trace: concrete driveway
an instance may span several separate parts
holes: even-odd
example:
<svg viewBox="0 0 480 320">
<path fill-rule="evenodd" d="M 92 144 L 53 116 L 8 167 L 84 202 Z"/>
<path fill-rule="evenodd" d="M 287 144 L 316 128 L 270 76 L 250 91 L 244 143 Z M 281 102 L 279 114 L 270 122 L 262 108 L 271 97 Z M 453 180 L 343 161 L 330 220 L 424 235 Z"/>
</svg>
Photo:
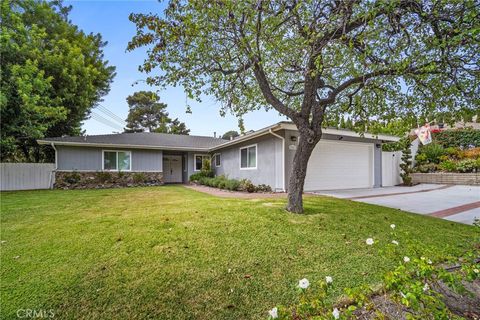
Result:
<svg viewBox="0 0 480 320">
<path fill-rule="evenodd" d="M 363 189 L 336 190 L 330 191 L 316 191 L 312 193 L 325 195 L 389 207 L 426 215 L 434 216 L 452 221 L 468 224 L 473 224 L 475 217 L 480 218 L 480 186 L 447 185 L 429 184 L 421 184 L 411 187 L 391 187 Z"/>
</svg>

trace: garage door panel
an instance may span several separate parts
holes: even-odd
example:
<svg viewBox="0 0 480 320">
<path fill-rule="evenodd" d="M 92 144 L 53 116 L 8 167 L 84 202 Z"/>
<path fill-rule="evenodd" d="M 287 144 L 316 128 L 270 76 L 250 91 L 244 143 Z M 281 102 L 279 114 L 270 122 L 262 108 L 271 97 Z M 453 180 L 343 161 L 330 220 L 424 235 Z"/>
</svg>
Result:
<svg viewBox="0 0 480 320">
<path fill-rule="evenodd" d="M 336 189 L 361 188 L 372 187 L 373 183 L 373 145 L 364 143 L 355 143 L 336 141 L 320 141 L 313 151 L 309 161 L 305 183 L 305 191 Z"/>
</svg>

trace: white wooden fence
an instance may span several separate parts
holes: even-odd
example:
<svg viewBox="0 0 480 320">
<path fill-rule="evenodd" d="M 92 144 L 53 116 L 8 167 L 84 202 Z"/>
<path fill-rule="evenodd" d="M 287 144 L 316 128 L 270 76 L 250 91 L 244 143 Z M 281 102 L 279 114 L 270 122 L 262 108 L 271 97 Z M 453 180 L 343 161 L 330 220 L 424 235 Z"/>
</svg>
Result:
<svg viewBox="0 0 480 320">
<path fill-rule="evenodd" d="M 53 170 L 55 169 L 55 164 L 51 163 L 0 163 L 0 191 L 13 190 L 22 190 L 45 189 L 49 189 L 53 186 L 54 178 Z"/>
<path fill-rule="evenodd" d="M 382 152 L 382 186 L 386 187 L 387 186 L 393 186 L 401 184 L 402 180 L 400 176 L 400 166 L 402 153 L 400 150 L 395 152 Z"/>
</svg>

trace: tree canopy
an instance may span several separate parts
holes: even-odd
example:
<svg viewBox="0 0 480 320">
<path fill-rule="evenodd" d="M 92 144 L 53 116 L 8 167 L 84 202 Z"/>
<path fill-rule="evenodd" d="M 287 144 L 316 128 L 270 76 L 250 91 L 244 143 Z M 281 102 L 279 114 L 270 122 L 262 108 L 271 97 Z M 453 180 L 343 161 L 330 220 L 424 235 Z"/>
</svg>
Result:
<svg viewBox="0 0 480 320">
<path fill-rule="evenodd" d="M 148 91 L 139 91 L 127 97 L 127 102 L 129 106 L 129 113 L 126 120 L 127 124 L 126 132 L 142 132 L 144 131 L 162 133 L 181 134 L 188 135 L 190 131 L 183 122 L 181 122 L 176 118 L 172 120 L 166 110 L 167 106 L 165 103 L 160 102 L 160 96 L 154 92 Z"/>
<path fill-rule="evenodd" d="M 199 98 L 202 93 L 215 97 L 222 105 L 221 113 L 229 111 L 240 117 L 248 111 L 263 108 L 272 108 L 291 119 L 297 127 L 301 138 L 295 155 L 289 187 L 289 211 L 302 212 L 301 196 L 308 160 L 313 149 L 321 138 L 323 122 L 348 116 L 359 130 L 368 127 L 369 121 L 383 122 L 401 119 L 432 119 L 439 113 L 453 117 L 479 108 L 479 64 L 480 40 L 479 7 L 475 0 L 388 0 L 360 1 L 316 0 L 241 1 L 225 0 L 208 2 L 196 0 L 184 1 L 171 0 L 162 17 L 155 14 L 131 14 L 130 19 L 137 25 L 137 33 L 128 46 L 130 50 L 144 46 L 148 47 L 147 57 L 140 69 L 148 74 L 147 82 L 156 86 L 180 85 L 184 87 L 190 98 Z"/>
<path fill-rule="evenodd" d="M 25 161 L 40 160 L 35 139 L 47 136 L 76 135 L 80 133 L 82 121 L 88 117 L 91 109 L 109 90 L 110 84 L 115 74 L 115 68 L 104 59 L 102 48 L 106 45 L 99 34 L 85 34 L 68 20 L 69 7 L 63 6 L 60 1 L 13 0 L 1 2 L 1 12 L 2 22 L 0 39 L 1 83 L 0 103 L 2 123 L 1 138 L 1 161 Z"/>
<path fill-rule="evenodd" d="M 235 130 L 231 130 L 226 132 L 222 135 L 222 139 L 229 140 L 233 138 L 235 138 L 239 136 L 239 133 Z"/>
</svg>

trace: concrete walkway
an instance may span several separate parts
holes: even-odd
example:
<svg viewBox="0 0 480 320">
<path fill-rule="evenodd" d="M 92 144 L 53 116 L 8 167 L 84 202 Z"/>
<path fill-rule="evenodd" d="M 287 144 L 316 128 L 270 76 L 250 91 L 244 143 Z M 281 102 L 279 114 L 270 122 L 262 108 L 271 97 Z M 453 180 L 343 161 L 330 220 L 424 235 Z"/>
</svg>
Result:
<svg viewBox="0 0 480 320">
<path fill-rule="evenodd" d="M 383 188 L 357 189 L 326 191 L 317 191 L 313 193 L 331 196 L 395 208 L 416 213 L 433 216 L 461 223 L 470 224 L 474 222 L 475 217 L 480 218 L 480 186 L 442 185 L 423 184 L 411 187 L 387 187 Z"/>
</svg>

